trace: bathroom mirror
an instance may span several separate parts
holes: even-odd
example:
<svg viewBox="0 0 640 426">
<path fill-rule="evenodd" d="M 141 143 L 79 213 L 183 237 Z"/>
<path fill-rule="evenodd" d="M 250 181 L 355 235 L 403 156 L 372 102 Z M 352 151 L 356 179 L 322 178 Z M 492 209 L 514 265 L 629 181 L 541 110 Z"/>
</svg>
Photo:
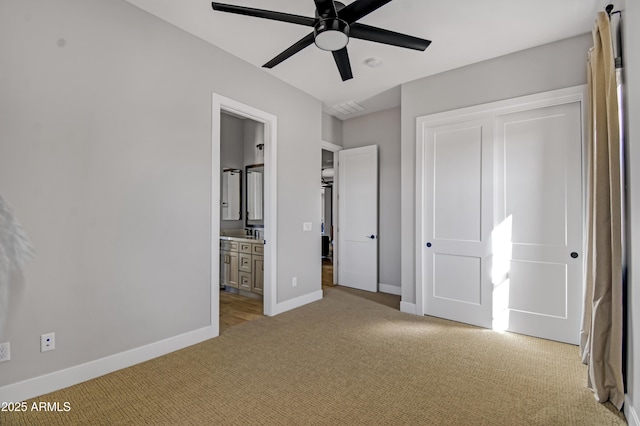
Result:
<svg viewBox="0 0 640 426">
<path fill-rule="evenodd" d="M 223 170 L 221 182 L 221 220 L 241 220 L 242 218 L 241 191 L 242 185 L 242 170 L 231 168 L 224 168 Z"/>
<path fill-rule="evenodd" d="M 247 166 L 245 170 L 246 172 L 246 226 L 252 226 L 259 227 L 263 226 L 263 215 L 264 203 L 263 199 L 264 187 L 264 168 L 263 164 Z"/>
</svg>

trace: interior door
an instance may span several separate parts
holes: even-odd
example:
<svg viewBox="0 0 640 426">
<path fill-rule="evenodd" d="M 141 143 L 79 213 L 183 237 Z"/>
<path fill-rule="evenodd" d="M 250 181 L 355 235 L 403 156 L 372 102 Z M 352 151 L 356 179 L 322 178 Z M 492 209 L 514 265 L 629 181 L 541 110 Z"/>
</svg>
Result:
<svg viewBox="0 0 640 426">
<path fill-rule="evenodd" d="M 500 317 L 505 329 L 516 332 L 574 344 L 578 344 L 581 316 L 582 244 L 581 131 L 581 107 L 579 101 L 504 115 L 496 117 L 495 157 L 496 161 L 495 193 L 495 228 L 503 230 L 494 243 L 498 261 L 504 265 L 502 273 L 495 277 L 496 294 L 501 294 L 500 301 L 496 300 L 495 318 Z"/>
<path fill-rule="evenodd" d="M 363 147 L 339 151 L 338 168 L 339 181 L 338 186 L 338 213 L 339 217 L 338 226 L 338 280 L 340 285 L 373 292 L 377 292 L 378 264 L 378 170 L 377 145 Z"/>
<path fill-rule="evenodd" d="M 424 165 L 424 205 L 422 252 L 425 314 L 485 327 L 491 327 L 491 287 L 489 238 L 491 230 L 492 127 L 490 121 L 475 120 L 448 125 L 430 127 L 426 130 L 423 141 Z"/>
</svg>

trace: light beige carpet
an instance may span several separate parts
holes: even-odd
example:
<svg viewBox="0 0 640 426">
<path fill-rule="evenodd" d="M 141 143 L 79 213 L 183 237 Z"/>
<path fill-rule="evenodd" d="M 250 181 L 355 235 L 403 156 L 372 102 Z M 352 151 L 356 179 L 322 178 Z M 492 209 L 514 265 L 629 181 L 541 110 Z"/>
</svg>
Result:
<svg viewBox="0 0 640 426">
<path fill-rule="evenodd" d="M 397 304 L 397 298 L 365 294 L 336 287 L 327 290 L 323 300 L 272 318 L 266 317 L 230 328 L 220 337 L 118 372 L 41 397 L 37 401 L 70 403 L 72 411 L 64 413 L 28 413 L 17 415 L 2 414 L 1 425 L 91 425 L 95 424 L 214 425 L 591 425 L 625 425 L 624 416 L 610 406 L 598 404 L 585 386 L 586 372 L 579 359 L 577 347 L 514 334 L 504 334 L 438 319 L 404 314 L 389 306 Z"/>
</svg>

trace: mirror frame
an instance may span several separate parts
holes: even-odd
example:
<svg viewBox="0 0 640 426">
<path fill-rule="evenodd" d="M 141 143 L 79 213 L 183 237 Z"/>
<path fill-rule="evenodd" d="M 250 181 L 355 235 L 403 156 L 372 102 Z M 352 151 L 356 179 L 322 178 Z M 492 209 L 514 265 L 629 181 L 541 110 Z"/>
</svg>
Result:
<svg viewBox="0 0 640 426">
<path fill-rule="evenodd" d="M 249 165 L 245 166 L 245 173 L 246 179 L 243 181 L 246 182 L 244 189 L 244 208 L 245 227 L 250 228 L 264 228 L 264 163 Z M 249 183 L 248 174 L 251 169 L 256 169 L 261 168 L 263 172 L 263 189 L 262 193 L 263 213 L 263 218 L 259 220 L 249 220 L 248 203 L 248 185 Z"/>
</svg>

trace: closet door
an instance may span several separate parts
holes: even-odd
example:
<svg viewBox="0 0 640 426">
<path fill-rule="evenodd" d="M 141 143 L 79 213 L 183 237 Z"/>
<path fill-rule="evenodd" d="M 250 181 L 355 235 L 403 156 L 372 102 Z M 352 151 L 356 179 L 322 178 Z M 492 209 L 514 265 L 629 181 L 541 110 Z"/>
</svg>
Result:
<svg viewBox="0 0 640 426">
<path fill-rule="evenodd" d="M 585 88 L 578 86 L 417 118 L 416 226 L 418 230 L 416 258 L 417 302 L 416 310 L 421 313 L 499 330 L 505 330 L 574 344 L 578 343 L 581 315 L 583 264 L 582 111 Z"/>
<path fill-rule="evenodd" d="M 494 323 L 500 328 L 524 334 L 577 344 L 579 336 L 582 269 L 583 264 L 581 162 L 582 130 L 580 101 L 497 116 L 495 122 L 495 228 L 493 245 L 494 259 Z"/>
<path fill-rule="evenodd" d="M 492 223 L 492 151 L 493 145 L 491 120 L 477 120 L 426 128 L 423 141 L 424 168 L 423 181 L 424 193 L 422 251 L 425 314 L 486 327 L 491 327 L 491 303 L 492 289 L 490 271 L 490 254 L 489 239 Z"/>
</svg>

